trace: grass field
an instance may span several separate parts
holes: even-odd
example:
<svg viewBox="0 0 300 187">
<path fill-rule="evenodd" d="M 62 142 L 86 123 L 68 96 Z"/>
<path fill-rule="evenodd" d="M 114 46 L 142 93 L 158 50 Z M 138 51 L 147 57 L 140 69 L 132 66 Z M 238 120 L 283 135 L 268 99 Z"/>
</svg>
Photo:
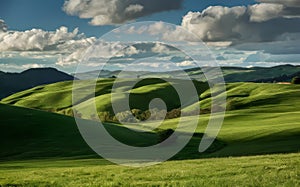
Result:
<svg viewBox="0 0 300 187">
<path fill-rule="evenodd" d="M 209 114 L 183 117 L 184 125 L 188 125 L 195 120 L 199 120 L 199 124 L 194 137 L 186 147 L 170 161 L 154 166 L 136 169 L 118 166 L 102 159 L 93 152 L 82 139 L 73 118 L 68 116 L 42 111 L 47 110 L 43 106 L 53 107 L 70 106 L 70 83 L 66 82 L 34 88 L 14 95 L 3 100 L 4 103 L 30 107 L 38 110 L 0 104 L 0 150 L 0 186 L 117 186 L 121 185 L 130 186 L 223 186 L 298 186 L 300 182 L 299 165 L 300 159 L 300 126 L 299 122 L 300 116 L 299 94 L 300 86 L 291 85 L 241 83 L 227 84 L 228 98 L 227 106 L 231 107 L 226 113 L 224 123 L 217 139 L 206 153 L 198 153 L 198 147 L 209 118 Z M 127 144 L 139 146 L 151 145 L 157 142 L 158 134 L 154 132 L 142 133 L 131 131 L 119 125 L 106 123 L 105 127 L 114 137 Z M 210 104 L 209 90 L 199 88 L 200 105 L 206 107 Z M 104 79 L 97 91 L 101 95 L 109 92 L 112 79 Z M 175 129 L 177 125 L 178 119 L 168 119 L 160 126 L 160 130 Z M 135 93 L 146 91 L 152 93 L 150 85 L 136 88 Z M 159 87 L 158 91 L 171 88 L 160 82 L 152 84 Z M 147 127 L 156 126 L 156 121 L 140 124 Z M 59 93 L 65 93 L 64 97 L 59 97 Z M 91 120 L 87 123 L 96 123 Z M 193 107 L 193 104 L 185 108 Z"/>
<path fill-rule="evenodd" d="M 3 186 L 292 186 L 300 186 L 300 153 L 296 154 L 282 154 L 259 156 L 222 158 L 204 159 L 177 161 L 170 161 L 154 166 L 143 168 L 132 168 L 113 165 L 101 159 L 81 159 L 63 160 L 59 159 L 51 160 L 36 160 L 0 163 L 0 185 Z"/>
</svg>

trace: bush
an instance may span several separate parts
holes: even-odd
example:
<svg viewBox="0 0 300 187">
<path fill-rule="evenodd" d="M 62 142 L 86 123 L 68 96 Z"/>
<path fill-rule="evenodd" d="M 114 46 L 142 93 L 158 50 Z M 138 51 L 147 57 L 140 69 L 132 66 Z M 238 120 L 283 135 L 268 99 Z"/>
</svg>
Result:
<svg viewBox="0 0 300 187">
<path fill-rule="evenodd" d="M 134 116 L 131 111 L 125 111 L 123 112 L 117 113 L 115 117 L 114 116 L 114 121 L 117 120 L 120 122 L 126 122 L 133 123 L 138 122 L 138 121 Z"/>
<path fill-rule="evenodd" d="M 106 111 L 104 112 L 102 112 L 98 113 L 98 114 L 100 121 L 105 122 L 109 122 L 113 121 L 113 117 L 111 116 L 110 112 Z M 97 116 L 91 116 L 92 119 L 93 117 L 97 119 Z"/>
<path fill-rule="evenodd" d="M 165 110 L 160 110 L 156 108 L 152 109 L 149 110 L 149 111 L 151 115 L 149 119 L 152 120 L 161 120 L 165 119 L 167 111 Z"/>
<path fill-rule="evenodd" d="M 294 77 L 292 80 L 292 84 L 300 84 L 300 77 Z"/>
<path fill-rule="evenodd" d="M 181 109 L 174 109 L 169 112 L 167 112 L 166 117 L 166 119 L 170 119 L 177 118 L 181 116 Z"/>
</svg>

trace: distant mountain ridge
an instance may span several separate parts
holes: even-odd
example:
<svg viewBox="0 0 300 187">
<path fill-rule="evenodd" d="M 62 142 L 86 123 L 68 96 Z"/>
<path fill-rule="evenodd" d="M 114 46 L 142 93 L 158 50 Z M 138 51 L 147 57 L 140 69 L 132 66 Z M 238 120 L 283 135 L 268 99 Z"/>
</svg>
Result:
<svg viewBox="0 0 300 187">
<path fill-rule="evenodd" d="M 248 68 L 244 67 L 220 67 L 223 73 L 224 78 L 226 82 L 254 82 L 258 83 L 265 82 L 263 83 L 280 82 L 287 82 L 291 81 L 293 77 L 300 75 L 300 66 L 288 65 L 282 65 L 271 67 L 252 67 Z M 122 78 L 150 78 L 148 77 L 163 78 L 186 79 L 187 74 L 191 79 L 195 79 L 201 81 L 207 81 L 203 72 L 204 71 L 207 73 L 213 69 L 213 67 L 204 67 L 202 68 L 192 68 L 181 71 L 152 72 L 148 71 L 122 71 L 118 70 L 114 71 L 104 70 L 99 73 L 98 71 L 94 71 L 79 73 L 74 76 L 81 80 L 92 79 L 96 77 L 101 78 L 109 78 L 120 77 L 120 73 L 122 74 Z"/>
<path fill-rule="evenodd" d="M 34 69 L 29 69 L 24 71 L 20 73 L 6 73 L 2 71 L 0 71 L 0 99 L 4 98 L 10 95 L 27 89 L 41 85 L 54 83 L 63 81 L 67 81 L 74 80 L 74 77 L 66 73 L 60 71 L 54 68 L 32 68 Z"/>
</svg>

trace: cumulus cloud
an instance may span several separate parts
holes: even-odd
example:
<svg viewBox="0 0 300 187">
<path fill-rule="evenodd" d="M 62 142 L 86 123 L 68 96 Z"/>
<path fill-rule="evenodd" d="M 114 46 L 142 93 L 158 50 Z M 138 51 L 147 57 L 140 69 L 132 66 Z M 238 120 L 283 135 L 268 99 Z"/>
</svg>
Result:
<svg viewBox="0 0 300 187">
<path fill-rule="evenodd" d="M 19 52 L 19 55 L 22 56 L 28 57 L 28 54 L 33 59 L 37 58 L 38 59 L 51 58 L 61 56 L 56 64 L 62 65 L 69 64 L 73 64 L 77 62 L 86 49 L 96 42 L 96 37 L 85 37 L 84 34 L 80 34 L 77 28 L 70 32 L 67 27 L 62 26 L 54 31 L 45 31 L 41 29 L 34 29 L 23 31 L 7 31 L 7 27 L 4 21 L 0 19 L 0 52 L 6 54 L 6 58 L 10 56 L 9 54 L 15 54 L 15 52 Z"/>
<path fill-rule="evenodd" d="M 134 46 L 129 46 L 125 47 L 124 45 L 124 48 L 118 51 L 114 56 L 115 57 L 121 57 L 130 56 L 141 53 L 142 51 L 138 49 Z"/>
<path fill-rule="evenodd" d="M 267 3 L 271 3 L 280 4 L 284 5 L 288 7 L 300 7 L 300 1 L 298 0 L 257 0 L 258 2 Z"/>
<path fill-rule="evenodd" d="M 195 65 L 192 61 L 183 61 L 181 62 L 176 64 L 177 66 L 182 67 L 187 67 Z"/>
<path fill-rule="evenodd" d="M 136 19 L 140 17 L 148 15 L 159 12 L 177 9 L 181 7 L 183 0 L 162 0 L 164 1 L 156 0 L 103 0 L 88 0 L 90 1 L 82 0 L 66 0 L 64 4 L 63 9 L 67 14 L 72 15 L 78 16 L 81 18 L 87 18 L 91 19 L 90 23 L 93 25 L 110 25 L 119 24 Z"/>
<path fill-rule="evenodd" d="M 209 7 L 201 12 L 188 12 L 183 18 L 182 22 L 182 26 L 188 30 L 196 34 L 204 41 L 224 41 L 239 37 L 239 33 L 235 30 L 235 26 L 237 22 L 241 22 L 244 18 L 245 13 L 247 8 L 240 6 L 231 8 L 219 6 L 215 6 L 213 7 Z"/>
<path fill-rule="evenodd" d="M 191 32 L 189 32 L 184 28 L 180 26 L 168 24 L 160 21 L 148 25 L 136 26 L 131 26 L 127 28 L 122 28 L 122 30 L 117 29 L 117 30 L 113 31 L 117 33 L 123 32 L 127 34 L 137 34 L 141 35 L 142 34 L 146 34 L 157 37 L 159 36 L 161 39 L 169 41 L 179 41 L 198 42 L 202 40 L 197 36 Z"/>
<path fill-rule="evenodd" d="M 169 48 L 165 45 L 160 43 L 155 43 L 154 47 L 150 50 L 152 50 L 152 52 L 161 54 L 162 53 L 169 53 L 170 52 Z"/>
<path fill-rule="evenodd" d="M 203 40 L 207 42 L 222 41 L 231 41 L 235 43 L 250 42 L 257 42 L 274 41 L 279 36 L 285 33 L 291 33 L 300 32 L 300 27 L 294 27 L 300 24 L 300 19 L 287 17 L 291 13 L 287 13 L 288 9 L 284 5 L 278 4 L 266 4 L 262 3 L 249 6 L 248 7 L 242 6 L 231 7 L 213 6 L 209 7 L 201 12 L 190 12 L 183 17 L 182 24 L 183 27 L 196 34 Z M 300 15 L 300 12 L 294 11 L 293 15 Z"/>
<path fill-rule="evenodd" d="M 137 28 L 134 26 L 129 27 L 126 33 L 133 34 L 141 34 L 146 32 L 151 35 L 161 35 L 161 39 L 172 41 L 184 41 L 193 42 L 204 41 L 207 45 L 223 47 L 245 43 L 266 42 L 277 41 L 282 39 L 281 36 L 287 33 L 300 33 L 300 27 L 295 26 L 300 24 L 300 8 L 296 7 L 291 7 L 288 5 L 297 4 L 297 1 L 278 1 L 266 1 L 262 3 L 246 6 L 222 7 L 224 6 L 211 6 L 200 12 L 189 12 L 183 17 L 181 25 L 182 27 L 177 26 L 173 27 L 162 22 L 158 22 L 150 25 Z"/>
<path fill-rule="evenodd" d="M 267 21 L 272 19 L 277 18 L 283 14 L 284 6 L 280 4 L 274 4 L 262 3 L 260 4 L 256 4 L 252 6 L 249 6 L 249 10 L 250 20 L 252 22 L 262 22 Z"/>
<path fill-rule="evenodd" d="M 87 39 L 83 37 L 83 35 L 78 34 L 78 29 L 73 29 L 75 30 L 69 33 L 67 27 L 61 27 L 55 31 L 46 31 L 39 29 L 35 29 L 24 31 L 11 31 L 0 34 L 0 51 L 34 51 L 53 50 L 57 50 L 66 49 L 66 46 L 71 47 L 78 47 L 78 45 L 85 45 L 90 42 L 91 39 Z"/>
<path fill-rule="evenodd" d="M 142 51 L 136 47 L 134 46 L 128 46 L 120 42 L 109 42 L 101 40 L 97 40 L 91 44 L 84 47 L 80 47 L 74 50 L 73 51 L 73 52 L 66 56 L 61 56 L 57 62 L 56 64 L 62 66 L 70 65 L 79 63 L 81 59 L 82 61 L 83 56 L 87 56 L 90 58 L 89 61 L 93 61 L 93 66 L 98 65 L 102 63 L 102 64 L 108 61 L 119 59 L 123 59 L 123 60 L 132 56 L 133 55 L 142 53 Z"/>
</svg>

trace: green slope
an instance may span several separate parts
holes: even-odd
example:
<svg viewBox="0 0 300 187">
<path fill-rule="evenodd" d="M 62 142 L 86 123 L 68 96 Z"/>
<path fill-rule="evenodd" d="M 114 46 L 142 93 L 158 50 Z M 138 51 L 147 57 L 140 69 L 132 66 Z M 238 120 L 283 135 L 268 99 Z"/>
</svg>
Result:
<svg viewBox="0 0 300 187">
<path fill-rule="evenodd" d="M 230 111 L 227 111 L 223 126 L 218 137 L 218 141 L 216 145 L 218 149 L 208 154 L 201 155 L 197 153 L 197 147 L 200 141 L 199 137 L 194 139 L 178 158 L 185 159 L 192 155 L 192 158 L 218 156 L 241 155 L 250 155 L 271 153 L 292 152 L 298 152 L 300 148 L 300 126 L 299 121 L 300 117 L 300 86 L 295 85 L 262 84 L 250 83 L 232 83 L 227 85 L 227 106 Z M 38 87 L 22 92 L 18 93 L 3 100 L 2 103 L 13 104 L 19 106 L 23 106 L 45 110 L 53 110 L 63 113 L 70 109 L 71 101 L 71 90 L 72 86 L 71 82 L 65 82 Z M 141 82 L 131 91 L 138 96 L 142 93 L 147 93 L 149 98 L 161 95 L 167 97 L 167 101 L 175 106 L 176 104 L 169 95 L 172 89 L 169 85 L 157 79 L 149 79 L 145 82 Z M 120 126 L 112 124 L 108 126 L 115 135 L 123 135 L 123 139 L 129 143 L 134 144 L 143 140 L 148 145 L 158 138 L 156 134 L 133 134 Z M 98 108 L 103 106 L 105 110 L 109 110 L 110 104 L 110 89 L 114 79 L 99 79 L 96 92 L 97 94 Z M 210 103 L 209 92 L 203 83 L 199 83 L 198 90 L 201 100 L 200 104 L 202 108 L 210 108 Z M 201 136 L 204 131 L 209 118 L 208 114 L 204 115 L 200 115 L 200 123 L 197 131 Z M 177 124 L 177 119 L 171 119 L 164 122 L 160 129 L 175 129 Z M 74 107 L 83 107 L 91 103 L 88 97 L 83 97 L 81 102 Z M 199 116 L 188 116 L 183 119 L 187 125 L 193 121 L 198 120 Z M 141 107 L 148 105 L 143 98 L 135 97 L 139 99 L 133 100 L 136 105 L 142 104 Z M 82 88 L 89 86 L 89 81 L 80 81 Z M 156 126 L 156 122 L 149 122 L 141 124 L 144 126 Z M 195 103 L 183 109 L 191 111 L 194 105 L 199 105 L 199 103 Z M 17 120 L 27 117 L 17 117 L 11 116 L 12 120 Z M 45 122 L 49 127 L 51 121 L 56 121 L 50 119 Z M 42 118 L 38 124 L 43 124 L 46 118 Z M 73 119 L 58 115 L 59 119 L 64 118 L 71 120 Z M 121 81 L 127 84 L 130 79 L 125 79 Z M 56 114 L 43 113 L 51 116 Z M 6 116 L 4 114 L 3 119 L 8 120 Z M 73 132 L 76 127 L 73 123 Z M 125 86 L 124 91 L 129 90 Z M 133 138 L 128 140 L 128 136 Z M 23 120 L 27 123 L 28 120 Z"/>
<path fill-rule="evenodd" d="M 291 112 L 300 110 L 300 85 L 288 85 L 265 83 L 228 83 L 226 86 L 226 92 L 227 100 L 226 98 L 227 106 L 227 110 L 252 109 L 262 109 L 266 108 L 267 112 Z M 189 106 L 184 109 L 186 111 L 192 110 L 195 104 L 201 105 L 201 108 L 209 108 L 211 105 L 211 96 L 210 90 L 206 90 L 205 92 L 200 95 L 200 102 L 194 104 Z M 224 93 L 219 93 L 218 98 Z"/>
<path fill-rule="evenodd" d="M 0 129 L 1 127 L 0 136 L 0 159 L 30 159 L 38 157 L 62 157 L 67 156 L 90 155 L 95 153 L 88 147 L 81 137 L 73 118 L 66 116 L 34 110 L 23 108 L 9 106 L 1 104 L 0 107 L 1 112 L 0 115 Z"/>
<path fill-rule="evenodd" d="M 11 106 L 0 104 L 1 113 L 0 114 L 0 160 L 16 160 L 40 158 L 49 158 L 56 157 L 60 158 L 69 157 L 98 157 L 88 146 L 84 141 L 79 132 L 75 122 L 74 118 L 62 115 L 35 110 Z M 104 125 L 106 129 L 113 137 L 126 144 L 134 146 L 147 146 L 156 144 L 161 138 L 159 134 L 163 132 L 163 130 L 152 132 L 139 132 L 130 130 L 119 125 L 105 123 Z M 186 148 L 175 156 L 174 159 L 198 158 L 202 155 L 197 150 L 202 134 L 198 133 L 191 139 Z M 204 155 L 224 147 L 224 143 L 216 140 L 209 150 Z M 89 125 L 97 125 L 97 123 L 93 121 L 84 121 Z M 105 149 L 116 149 L 116 146 L 112 147 L 108 145 Z"/>
</svg>

